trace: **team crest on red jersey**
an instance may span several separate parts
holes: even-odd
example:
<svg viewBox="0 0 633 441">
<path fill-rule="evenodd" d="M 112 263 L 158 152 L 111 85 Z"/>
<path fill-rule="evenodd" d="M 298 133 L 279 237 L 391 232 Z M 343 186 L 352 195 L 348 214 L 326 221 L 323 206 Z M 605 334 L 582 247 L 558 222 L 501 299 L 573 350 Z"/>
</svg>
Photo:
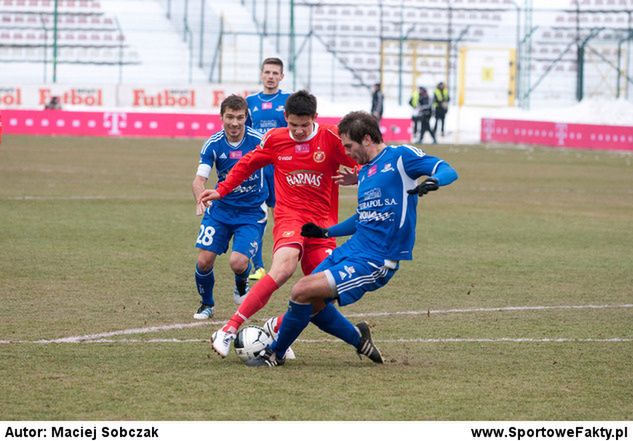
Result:
<svg viewBox="0 0 633 441">
<path fill-rule="evenodd" d="M 229 155 L 230 159 L 241 159 L 243 155 L 242 151 L 238 150 L 236 151 L 231 151 Z"/>
<path fill-rule="evenodd" d="M 296 144 L 295 147 L 295 152 L 298 153 L 308 153 L 310 150 L 310 145 L 306 143 L 302 143 L 304 144 Z"/>
<path fill-rule="evenodd" d="M 292 237 L 295 233 L 295 231 L 285 231 L 282 233 L 282 237 Z"/>
<path fill-rule="evenodd" d="M 315 152 L 313 156 L 314 161 L 318 163 L 322 162 L 325 160 L 326 156 L 325 152 L 319 150 Z"/>
</svg>

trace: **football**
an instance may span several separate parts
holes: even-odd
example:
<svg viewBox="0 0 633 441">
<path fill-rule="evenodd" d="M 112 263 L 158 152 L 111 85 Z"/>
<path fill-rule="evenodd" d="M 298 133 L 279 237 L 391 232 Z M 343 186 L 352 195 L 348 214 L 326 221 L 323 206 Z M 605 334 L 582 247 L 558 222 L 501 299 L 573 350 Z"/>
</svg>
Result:
<svg viewBox="0 0 633 441">
<path fill-rule="evenodd" d="M 235 351 L 239 358 L 247 365 L 252 365 L 258 353 L 272 343 L 272 339 L 261 326 L 248 326 L 241 329 L 238 333 L 234 342 Z"/>
</svg>

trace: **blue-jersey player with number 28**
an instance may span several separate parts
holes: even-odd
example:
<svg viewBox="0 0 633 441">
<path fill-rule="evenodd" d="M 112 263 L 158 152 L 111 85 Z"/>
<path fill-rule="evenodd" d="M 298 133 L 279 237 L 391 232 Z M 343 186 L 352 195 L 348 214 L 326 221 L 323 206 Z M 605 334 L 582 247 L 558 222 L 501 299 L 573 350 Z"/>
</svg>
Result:
<svg viewBox="0 0 633 441">
<path fill-rule="evenodd" d="M 285 105 L 290 93 L 281 90 L 279 86 L 284 77 L 283 62 L 280 58 L 269 57 L 262 62 L 260 73 L 260 78 L 263 88 L 261 92 L 247 96 L 246 100 L 249 107 L 249 112 L 246 124 L 258 131 L 263 135 L 270 129 L 281 127 L 288 127 L 285 118 Z M 253 258 L 253 273 L 248 277 L 252 280 L 259 280 L 266 275 L 262 255 L 262 246 Z M 273 180 L 273 165 L 264 168 L 264 174 L 270 195 L 266 201 L 267 206 L 274 207 L 275 203 L 275 194 Z M 263 242 L 263 238 L 268 218 L 264 217 L 259 222 Z"/>
<path fill-rule="evenodd" d="M 457 173 L 448 163 L 408 145 L 385 146 L 377 121 L 367 112 L 352 112 L 345 116 L 338 125 L 339 133 L 347 155 L 363 166 L 358 175 L 358 205 L 356 213 L 347 220 L 327 228 L 310 223 L 303 225 L 301 234 L 306 237 L 320 238 L 353 235 L 348 241 L 333 251 L 311 274 L 300 279 L 292 288 L 290 302 L 276 340 L 258 355 L 259 365 L 278 366 L 284 363 L 284 353 L 310 322 L 353 346 L 359 355 L 364 355 L 377 364 L 385 361 L 373 342 L 368 324 L 364 321 L 354 326 L 333 304 L 334 300 L 341 306 L 349 305 L 361 299 L 365 293 L 376 290 L 386 285 L 397 271 L 401 260 L 411 260 L 415 240 L 418 197 L 451 183 L 457 179 Z M 420 184 L 415 180 L 424 177 Z"/>
<path fill-rule="evenodd" d="M 225 253 L 228 249 L 229 241 L 233 239 L 229 265 L 235 274 L 234 301 L 239 306 L 248 292 L 248 277 L 251 268 L 250 260 L 261 246 L 261 237 L 258 222 L 266 213 L 264 202 L 268 196 L 268 188 L 265 184 L 263 174 L 261 170 L 254 173 L 222 200 L 215 202 L 208 208 L 201 204 L 196 205 L 196 215 L 203 215 L 196 244 L 199 251 L 195 273 L 196 285 L 202 300 L 194 318 L 199 320 L 208 319 L 213 316 L 215 302 L 213 294 L 214 280 L 213 268 L 217 255 Z M 218 178 L 218 183 L 224 181 L 228 173 L 241 158 L 261 144 L 261 135 L 253 129 L 245 126 L 247 115 L 247 104 L 244 98 L 232 94 L 221 103 L 221 114 L 223 129 L 210 137 L 201 149 L 199 165 L 192 186 L 195 201 L 204 190 L 212 168 L 215 166 Z"/>
</svg>

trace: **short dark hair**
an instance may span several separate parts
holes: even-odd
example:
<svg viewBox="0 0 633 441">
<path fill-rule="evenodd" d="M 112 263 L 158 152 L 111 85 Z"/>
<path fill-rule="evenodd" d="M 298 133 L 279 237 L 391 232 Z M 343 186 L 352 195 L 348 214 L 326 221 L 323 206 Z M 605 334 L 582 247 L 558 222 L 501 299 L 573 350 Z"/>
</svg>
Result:
<svg viewBox="0 0 633 441">
<path fill-rule="evenodd" d="M 362 143 L 364 136 L 369 135 L 372 141 L 377 144 L 382 143 L 383 139 L 378 122 L 375 117 L 368 113 L 363 111 L 356 111 L 346 114 L 338 124 L 339 134 L 344 134 L 357 143 Z"/>
<path fill-rule="evenodd" d="M 220 108 L 222 117 L 228 107 L 232 110 L 244 110 L 247 114 L 248 105 L 245 99 L 241 96 L 234 94 L 227 96 L 222 102 Z"/>
<path fill-rule="evenodd" d="M 317 100 L 315 96 L 311 94 L 306 90 L 300 90 L 289 96 L 285 105 L 285 115 L 310 116 L 315 116 L 317 113 Z"/>
<path fill-rule="evenodd" d="M 269 64 L 280 66 L 282 74 L 283 72 L 284 66 L 283 61 L 279 58 L 274 57 L 270 57 L 263 60 L 261 67 L 262 72 L 263 71 L 264 65 Z"/>
</svg>

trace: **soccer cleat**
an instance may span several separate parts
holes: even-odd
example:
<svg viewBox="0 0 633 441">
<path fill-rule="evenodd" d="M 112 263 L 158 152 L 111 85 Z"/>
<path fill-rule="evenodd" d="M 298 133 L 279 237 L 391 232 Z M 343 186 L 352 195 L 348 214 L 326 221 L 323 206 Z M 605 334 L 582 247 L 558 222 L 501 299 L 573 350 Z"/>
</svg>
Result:
<svg viewBox="0 0 633 441">
<path fill-rule="evenodd" d="M 264 366 L 273 367 L 282 366 L 285 362 L 285 358 L 278 358 L 276 353 L 269 347 L 267 347 L 258 354 L 258 355 L 249 366 Z"/>
<path fill-rule="evenodd" d="M 214 351 L 224 358 L 229 354 L 230 349 L 232 340 L 236 339 L 236 333 L 226 332 L 221 329 L 212 334 L 211 341 L 212 347 Z"/>
<path fill-rule="evenodd" d="M 277 341 L 278 332 L 276 332 L 278 317 L 275 316 L 269 319 L 264 323 L 263 327 L 265 331 L 273 340 Z M 290 346 L 285 353 L 285 359 L 292 360 L 296 359 L 296 355 Z"/>
<path fill-rule="evenodd" d="M 266 274 L 266 270 L 262 267 L 263 268 L 259 268 L 253 272 L 249 275 L 248 279 L 251 280 L 257 281 L 263 278 Z"/>
<path fill-rule="evenodd" d="M 234 299 L 234 303 L 237 305 L 241 305 L 249 291 L 249 286 L 247 280 L 246 283 L 245 290 L 243 294 L 240 294 L 240 293 L 238 289 L 236 285 L 234 288 L 233 295 Z"/>
<path fill-rule="evenodd" d="M 359 322 L 356 326 L 359 331 L 361 335 L 360 345 L 356 348 L 360 359 L 362 354 L 364 355 L 374 362 L 380 364 L 384 363 L 384 360 L 379 350 L 373 343 L 369 326 L 366 322 Z"/>
<path fill-rule="evenodd" d="M 214 314 L 214 307 L 210 305 L 202 304 L 202 302 L 196 313 L 194 313 L 193 318 L 199 320 L 204 320 L 212 318 Z"/>
</svg>

